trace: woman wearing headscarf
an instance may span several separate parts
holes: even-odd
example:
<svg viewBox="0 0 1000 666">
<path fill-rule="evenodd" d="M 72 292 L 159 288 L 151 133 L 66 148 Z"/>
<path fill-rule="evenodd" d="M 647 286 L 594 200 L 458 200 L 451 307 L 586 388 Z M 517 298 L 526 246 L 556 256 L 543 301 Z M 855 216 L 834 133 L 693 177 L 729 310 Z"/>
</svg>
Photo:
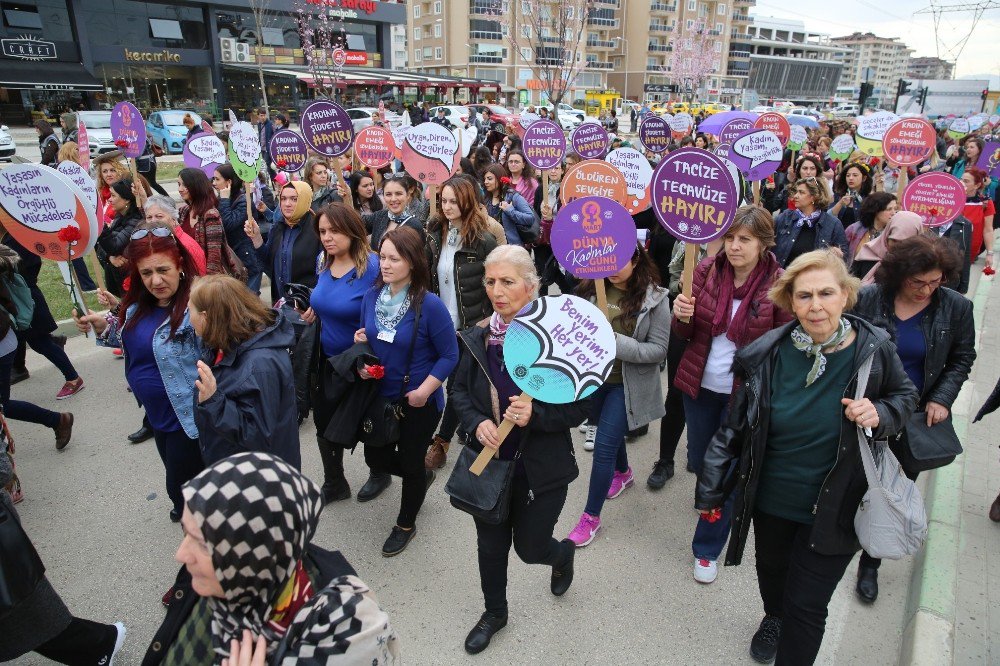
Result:
<svg viewBox="0 0 1000 666">
<path fill-rule="evenodd" d="M 851 274 L 862 279 L 862 286 L 875 283 L 875 274 L 879 263 L 894 243 L 919 235 L 924 231 L 922 219 L 918 214 L 908 211 L 897 211 L 890 219 L 883 232 L 879 236 L 860 247 L 850 268 Z"/>
<path fill-rule="evenodd" d="M 848 227 L 845 232 L 850 248 L 850 253 L 847 259 L 848 266 L 852 262 L 860 248 L 870 241 L 882 234 L 892 216 L 899 209 L 895 195 L 885 192 L 874 192 L 863 201 L 860 208 L 859 220 Z"/>
<path fill-rule="evenodd" d="M 323 505 L 320 488 L 283 460 L 266 453 L 246 451 L 213 464 L 184 486 L 183 539 L 174 557 L 184 565 L 176 580 L 172 603 L 143 660 L 143 666 L 208 666 L 221 662 L 236 666 L 251 663 L 299 664 L 305 665 L 392 664 L 399 660 L 399 642 L 385 612 L 380 609 L 372 591 L 361 581 L 340 553 L 326 551 L 311 544 Z"/>
<path fill-rule="evenodd" d="M 278 209 L 272 214 L 272 228 L 265 243 L 256 220 L 246 220 L 245 231 L 252 241 L 264 271 L 268 273 L 271 281 L 271 301 L 276 302 L 285 295 L 285 285 L 292 283 L 315 287 L 317 280 L 317 265 L 322 246 L 314 228 L 313 214 L 310 208 L 313 201 L 312 190 L 304 181 L 292 181 L 283 186 L 279 193 Z"/>
</svg>

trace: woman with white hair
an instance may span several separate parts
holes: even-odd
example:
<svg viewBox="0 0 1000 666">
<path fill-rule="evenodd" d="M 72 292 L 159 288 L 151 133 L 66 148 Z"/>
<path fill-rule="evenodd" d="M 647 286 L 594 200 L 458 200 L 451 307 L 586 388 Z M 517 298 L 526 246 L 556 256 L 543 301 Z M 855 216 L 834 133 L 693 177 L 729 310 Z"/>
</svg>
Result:
<svg viewBox="0 0 1000 666">
<path fill-rule="evenodd" d="M 185 232 L 178 222 L 179 213 L 176 204 L 171 198 L 161 195 L 153 195 L 148 198 L 143 207 L 146 225 L 151 226 L 164 225 L 171 229 L 174 235 L 192 257 L 198 270 L 198 275 L 205 275 L 207 267 L 205 253 L 197 241 Z"/>
<path fill-rule="evenodd" d="M 574 544 L 568 540 L 559 541 L 553 537 L 553 530 L 566 500 L 568 485 L 579 475 L 569 430 L 582 422 L 589 412 L 589 399 L 558 405 L 522 398 L 503 360 L 503 345 L 507 328 L 517 313 L 538 295 L 539 280 L 532 258 L 521 245 L 502 245 L 491 251 L 485 261 L 485 288 L 494 312 L 488 319 L 459 333 L 466 350 L 452 379 L 455 383 L 452 399 L 463 430 L 471 434 L 470 446 L 474 451 L 486 447 L 499 452 L 499 460 L 518 460 L 511 481 L 508 515 L 496 525 L 476 517 L 479 569 L 486 610 L 465 640 L 465 650 L 473 655 L 487 648 L 493 635 L 507 624 L 508 610 L 506 594 L 508 559 L 511 544 L 524 563 L 552 566 L 550 590 L 557 597 L 568 591 L 573 579 Z M 497 434 L 501 420 L 511 421 L 515 427 L 501 444 Z"/>
</svg>

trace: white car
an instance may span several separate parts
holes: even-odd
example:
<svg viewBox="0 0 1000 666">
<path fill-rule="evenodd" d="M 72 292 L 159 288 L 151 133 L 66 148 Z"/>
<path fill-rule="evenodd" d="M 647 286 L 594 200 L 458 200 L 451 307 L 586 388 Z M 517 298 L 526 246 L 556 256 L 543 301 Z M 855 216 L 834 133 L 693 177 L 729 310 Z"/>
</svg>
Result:
<svg viewBox="0 0 1000 666">
<path fill-rule="evenodd" d="M 833 118 L 852 118 L 860 115 L 860 109 L 858 105 L 854 104 L 836 106 L 832 111 Z"/>
<path fill-rule="evenodd" d="M 110 127 L 112 111 L 81 111 L 76 113 L 78 122 L 83 121 L 86 127 L 88 139 L 90 156 L 95 157 L 100 154 L 116 150 Z"/>
<path fill-rule="evenodd" d="M 751 113 L 760 114 L 771 112 L 773 109 L 770 107 L 765 105 L 761 105 L 755 107 L 750 111 Z"/>
<path fill-rule="evenodd" d="M 443 105 L 430 108 L 430 118 L 433 120 L 438 114 L 438 110 L 443 108 L 445 111 L 445 116 L 453 126 L 460 128 L 466 128 L 470 120 L 471 113 L 469 107 L 456 105 Z"/>
<path fill-rule="evenodd" d="M 578 115 L 565 112 L 561 110 L 558 116 L 558 121 L 561 128 L 566 131 L 571 131 L 583 123 L 584 115 L 582 112 Z"/>
<path fill-rule="evenodd" d="M 377 107 L 353 107 L 345 110 L 351 119 L 353 128 L 356 133 L 365 128 L 373 125 L 372 115 L 379 113 Z M 396 127 L 401 124 L 401 116 L 386 109 L 385 114 L 385 120 L 388 125 L 392 127 Z"/>
<path fill-rule="evenodd" d="M 4 125 L 0 127 L 0 159 L 5 159 L 12 162 L 17 149 L 15 141 L 9 132 L 8 126 Z"/>
</svg>

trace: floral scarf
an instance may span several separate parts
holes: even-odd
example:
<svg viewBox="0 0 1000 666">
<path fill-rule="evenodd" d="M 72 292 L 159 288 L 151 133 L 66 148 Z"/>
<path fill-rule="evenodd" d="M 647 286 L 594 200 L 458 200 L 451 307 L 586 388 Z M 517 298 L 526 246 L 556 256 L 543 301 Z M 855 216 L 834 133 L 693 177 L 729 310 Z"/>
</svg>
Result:
<svg viewBox="0 0 1000 666">
<path fill-rule="evenodd" d="M 800 325 L 791 331 L 791 339 L 795 348 L 806 353 L 807 356 L 815 356 L 813 365 L 807 375 L 805 384 L 806 388 L 816 381 L 824 373 L 826 366 L 826 358 L 822 352 L 823 348 L 835 347 L 844 341 L 850 334 L 852 330 L 852 325 L 846 318 L 841 317 L 837 330 L 825 341 L 821 343 L 815 343 L 811 337 L 804 330 Z"/>
<path fill-rule="evenodd" d="M 408 285 L 397 294 L 393 296 L 389 285 L 384 285 L 376 301 L 376 325 L 379 331 L 394 331 L 409 309 L 411 302 Z"/>
</svg>

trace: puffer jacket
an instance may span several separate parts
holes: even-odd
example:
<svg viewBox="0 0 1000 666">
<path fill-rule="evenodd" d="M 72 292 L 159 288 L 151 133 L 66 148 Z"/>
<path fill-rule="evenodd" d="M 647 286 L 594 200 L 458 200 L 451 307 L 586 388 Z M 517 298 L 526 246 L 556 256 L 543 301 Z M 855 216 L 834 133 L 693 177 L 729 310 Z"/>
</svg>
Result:
<svg viewBox="0 0 1000 666">
<path fill-rule="evenodd" d="M 686 324 L 675 317 L 672 324 L 674 333 L 689 343 L 679 364 L 674 385 L 695 400 L 698 396 L 712 342 L 712 319 L 719 306 L 717 300 L 720 287 L 718 271 L 711 270 L 716 257 L 710 257 L 701 261 L 694 271 L 692 293 L 695 298 L 695 311 L 693 319 Z M 748 328 L 748 340 L 736 342 L 738 349 L 792 319 L 792 315 L 775 306 L 767 296 L 768 290 L 783 271 L 779 267 L 771 280 L 763 281 L 756 294 L 752 295 L 751 316 Z"/>
<path fill-rule="evenodd" d="M 274 322 L 252 337 L 224 355 L 218 363 L 214 363 L 216 350 L 207 350 L 201 359 L 211 367 L 217 383 L 217 391 L 207 400 L 198 404 L 198 393 L 194 393 L 195 421 L 198 429 L 200 446 L 205 464 L 210 465 L 228 456 L 247 451 L 256 451 L 274 454 L 296 468 L 301 468 L 295 388 L 288 349 L 295 343 L 292 325 L 277 311 Z"/>
<path fill-rule="evenodd" d="M 752 520 L 762 467 L 766 462 L 771 400 L 771 383 L 779 345 L 797 325 L 797 320 L 766 334 L 735 353 L 734 370 L 739 377 L 726 419 L 708 446 L 696 492 L 695 507 L 701 511 L 721 507 L 730 493 L 735 492 L 732 529 L 725 560 L 727 566 L 740 565 Z M 809 548 L 825 555 L 842 555 L 854 553 L 860 548 L 854 528 L 855 514 L 868 485 L 862 465 L 855 424 L 843 416 L 843 406 L 839 403 L 816 407 L 839 410 L 842 415 L 837 459 L 822 486 L 813 511 L 815 518 L 810 532 Z M 875 440 L 884 440 L 901 432 L 918 399 L 915 388 L 908 378 L 887 333 L 852 315 L 845 315 L 858 333 L 853 345 L 854 360 L 852 377 L 843 395 L 853 399 L 858 371 L 867 357 L 875 355 L 865 395 L 878 411 L 879 423 L 873 434 Z M 734 461 L 739 463 L 735 474 L 728 473 Z"/>
<path fill-rule="evenodd" d="M 527 425 L 521 428 L 520 452 L 529 489 L 529 498 L 550 490 L 566 486 L 579 476 L 570 430 L 578 425 L 588 416 L 591 400 L 584 399 L 568 404 L 551 404 L 538 401 L 532 401 L 532 415 Z M 494 398 L 496 391 L 487 373 L 486 340 L 489 332 L 488 323 L 484 321 L 459 333 L 459 337 L 465 347 L 458 366 L 451 379 L 455 386 L 449 398 L 454 406 L 463 431 L 474 435 L 479 424 L 488 419 L 496 423 L 500 417 L 499 397 Z M 483 446 L 471 435 L 466 444 L 478 452 Z"/>
<path fill-rule="evenodd" d="M 473 245 L 461 247 L 455 254 L 453 277 L 453 288 L 457 288 L 459 308 L 459 321 L 458 330 L 464 329 L 491 315 L 493 311 L 492 305 L 487 297 L 483 281 L 485 273 L 484 262 L 489 253 L 498 246 L 496 238 L 486 230 Z M 444 241 L 443 228 L 439 217 L 431 222 L 426 235 L 426 250 L 430 271 L 433 293 L 440 294 L 441 289 L 438 280 L 437 267 Z"/>
<path fill-rule="evenodd" d="M 963 384 L 967 380 L 976 357 L 975 342 L 975 328 L 972 302 L 959 294 L 942 286 L 935 291 L 921 325 L 926 349 L 924 364 L 924 385 L 919 404 L 923 406 L 927 402 L 934 402 L 942 405 L 950 410 Z M 861 290 L 857 303 L 852 312 L 872 324 L 888 332 L 892 340 L 896 341 L 896 329 L 893 319 L 894 296 L 878 285 L 869 285 Z"/>
</svg>

